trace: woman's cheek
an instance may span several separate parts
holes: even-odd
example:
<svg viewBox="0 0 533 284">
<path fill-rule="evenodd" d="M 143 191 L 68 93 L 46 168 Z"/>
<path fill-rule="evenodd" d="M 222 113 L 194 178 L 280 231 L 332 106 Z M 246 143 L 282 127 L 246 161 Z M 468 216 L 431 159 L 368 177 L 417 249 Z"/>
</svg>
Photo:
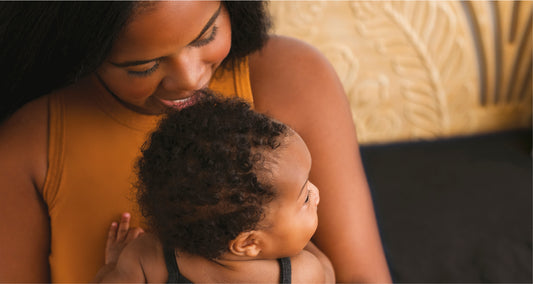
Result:
<svg viewBox="0 0 533 284">
<path fill-rule="evenodd" d="M 219 51 L 220 54 L 218 55 L 221 59 L 222 57 L 221 61 L 225 58 L 227 57 L 231 48 L 231 30 L 232 29 L 228 28 L 223 38 L 222 39 L 221 47 Z"/>
<path fill-rule="evenodd" d="M 161 79 L 155 76 L 154 78 L 144 77 L 140 78 L 136 78 L 132 80 L 125 81 L 121 89 L 122 96 L 130 97 L 130 99 L 138 101 L 145 100 L 156 92 L 158 86 L 159 86 Z"/>
<path fill-rule="evenodd" d="M 104 66 L 96 71 L 103 81 L 109 88 L 111 92 L 122 100 L 130 103 L 137 102 L 144 102 L 148 97 L 154 93 L 159 83 L 156 81 L 160 79 L 155 76 L 151 77 L 140 77 L 129 75 L 126 71 L 118 67 Z"/>
<path fill-rule="evenodd" d="M 224 17 L 221 21 L 221 25 L 220 32 L 217 38 L 212 46 L 211 52 L 210 53 L 211 61 L 219 63 L 223 61 L 228 55 L 231 48 L 231 26 L 229 16 L 225 10 Z"/>
</svg>

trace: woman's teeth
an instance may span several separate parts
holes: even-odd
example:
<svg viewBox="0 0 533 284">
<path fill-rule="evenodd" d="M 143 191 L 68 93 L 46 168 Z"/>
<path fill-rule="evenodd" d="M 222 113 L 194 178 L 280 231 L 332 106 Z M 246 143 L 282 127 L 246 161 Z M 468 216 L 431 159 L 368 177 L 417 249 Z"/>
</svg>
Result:
<svg viewBox="0 0 533 284">
<path fill-rule="evenodd" d="M 182 99 L 172 100 L 168 100 L 173 103 L 182 103 L 187 101 L 191 99 L 192 97 L 193 96 L 186 98 Z"/>
</svg>

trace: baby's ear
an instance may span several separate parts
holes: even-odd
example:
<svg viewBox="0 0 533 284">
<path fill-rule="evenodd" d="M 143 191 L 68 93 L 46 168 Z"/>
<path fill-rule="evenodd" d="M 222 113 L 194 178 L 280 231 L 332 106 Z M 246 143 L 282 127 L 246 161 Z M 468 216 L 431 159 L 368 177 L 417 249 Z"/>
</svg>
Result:
<svg viewBox="0 0 533 284">
<path fill-rule="evenodd" d="M 230 241 L 229 247 L 229 251 L 233 254 L 237 256 L 244 257 L 257 257 L 262 250 L 262 245 L 261 236 L 260 232 L 256 231 L 246 231 L 248 232 L 243 232 L 238 235 L 234 240 Z"/>
</svg>

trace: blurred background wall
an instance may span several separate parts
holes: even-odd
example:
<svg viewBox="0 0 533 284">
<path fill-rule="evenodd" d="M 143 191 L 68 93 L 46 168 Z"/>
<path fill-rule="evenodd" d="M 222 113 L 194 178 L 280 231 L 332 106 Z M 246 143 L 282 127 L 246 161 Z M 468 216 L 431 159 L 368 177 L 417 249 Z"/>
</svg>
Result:
<svg viewBox="0 0 533 284">
<path fill-rule="evenodd" d="M 425 140 L 522 128 L 530 128 L 532 123 L 532 1 L 273 1 L 269 4 L 273 20 L 275 33 L 298 38 L 318 48 L 333 64 L 343 84 L 350 103 L 360 143 L 369 144 L 402 141 Z"/>
</svg>

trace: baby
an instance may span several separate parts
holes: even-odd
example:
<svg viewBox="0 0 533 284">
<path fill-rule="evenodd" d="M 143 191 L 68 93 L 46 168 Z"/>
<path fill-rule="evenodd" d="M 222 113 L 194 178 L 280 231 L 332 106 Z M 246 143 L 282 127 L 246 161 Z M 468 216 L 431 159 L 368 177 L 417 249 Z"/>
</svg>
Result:
<svg viewBox="0 0 533 284">
<path fill-rule="evenodd" d="M 110 230 L 106 255 L 115 252 L 116 256 L 106 257 L 106 264 L 99 272 L 95 280 L 99 282 L 217 282 L 247 282 L 314 283 L 335 282 L 333 267 L 327 257 L 310 242 L 318 224 L 317 209 L 319 202 L 319 191 L 309 180 L 311 156 L 302 138 L 289 127 L 251 109 L 250 105 L 239 99 L 226 99 L 205 91 L 199 102 L 182 110 L 169 112 L 143 147 L 137 166 L 138 174 L 138 201 L 143 215 L 147 221 L 151 233 L 127 233 L 129 216 L 125 214 L 120 225 L 114 223 Z"/>
</svg>

